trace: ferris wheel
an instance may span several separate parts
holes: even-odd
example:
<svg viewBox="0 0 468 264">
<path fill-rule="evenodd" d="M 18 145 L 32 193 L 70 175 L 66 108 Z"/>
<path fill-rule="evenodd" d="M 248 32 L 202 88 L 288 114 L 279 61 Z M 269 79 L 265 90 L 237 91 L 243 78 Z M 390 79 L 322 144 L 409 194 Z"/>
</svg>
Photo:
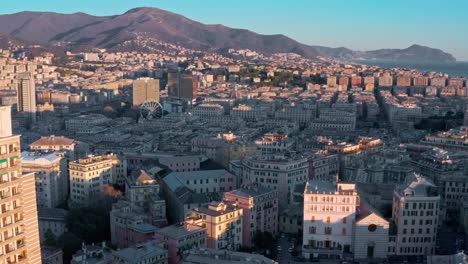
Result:
<svg viewBox="0 0 468 264">
<path fill-rule="evenodd" d="M 151 120 L 157 118 L 161 118 L 163 115 L 163 109 L 160 103 L 156 101 L 145 101 L 144 103 L 140 105 L 139 109 L 140 113 L 140 121 L 147 120 Z"/>
</svg>

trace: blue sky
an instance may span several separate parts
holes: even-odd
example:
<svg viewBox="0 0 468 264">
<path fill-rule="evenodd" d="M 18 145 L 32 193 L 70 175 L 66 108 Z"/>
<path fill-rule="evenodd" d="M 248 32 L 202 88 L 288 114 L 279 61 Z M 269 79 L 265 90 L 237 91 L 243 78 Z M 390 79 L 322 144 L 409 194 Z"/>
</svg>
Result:
<svg viewBox="0 0 468 264">
<path fill-rule="evenodd" d="M 22 11 L 50 11 L 64 13 L 84 12 L 95 15 L 109 15 L 120 14 L 134 7 L 149 6 L 168 10 L 207 24 L 223 24 L 227 26 L 246 29 L 265 34 L 284 34 L 306 44 L 321 45 L 336 47 L 344 46 L 352 49 L 365 50 L 383 48 L 405 48 L 415 43 L 441 49 L 452 54 L 459 60 L 468 61 L 468 1 L 462 0 L 314 0 L 149 0 L 1 0 L 0 13 L 6 14 Z"/>
</svg>

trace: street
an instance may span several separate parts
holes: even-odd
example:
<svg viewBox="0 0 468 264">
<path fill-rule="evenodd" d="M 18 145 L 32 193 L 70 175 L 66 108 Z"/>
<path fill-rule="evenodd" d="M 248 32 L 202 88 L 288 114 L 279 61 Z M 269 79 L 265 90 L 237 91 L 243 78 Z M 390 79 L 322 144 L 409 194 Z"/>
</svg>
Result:
<svg viewBox="0 0 468 264">
<path fill-rule="evenodd" d="M 292 256 L 288 251 L 288 250 L 292 245 L 292 241 L 287 237 L 289 236 L 283 236 L 285 237 L 280 237 L 278 240 L 278 245 L 281 246 L 281 250 L 278 250 L 278 262 L 281 264 L 307 264 L 312 263 L 314 262 L 306 261 L 297 261 L 293 260 L 297 257 Z M 341 263 L 341 261 L 322 260 L 321 259 L 319 263 L 326 264 L 334 264 Z"/>
</svg>

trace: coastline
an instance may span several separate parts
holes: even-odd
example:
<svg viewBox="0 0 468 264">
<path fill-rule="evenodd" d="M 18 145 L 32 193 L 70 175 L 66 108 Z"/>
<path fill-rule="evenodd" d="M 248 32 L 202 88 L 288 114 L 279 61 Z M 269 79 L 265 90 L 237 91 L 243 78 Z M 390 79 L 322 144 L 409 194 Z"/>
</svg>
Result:
<svg viewBox="0 0 468 264">
<path fill-rule="evenodd" d="M 468 62 L 457 61 L 455 62 L 443 62 L 439 63 L 427 62 L 416 62 L 396 61 L 374 60 L 357 60 L 352 62 L 367 65 L 373 65 L 378 66 L 384 68 L 398 68 L 405 69 L 403 68 L 411 69 L 415 69 L 419 71 L 426 72 L 435 72 L 440 73 L 447 74 L 451 77 L 459 77 L 468 78 Z"/>
</svg>

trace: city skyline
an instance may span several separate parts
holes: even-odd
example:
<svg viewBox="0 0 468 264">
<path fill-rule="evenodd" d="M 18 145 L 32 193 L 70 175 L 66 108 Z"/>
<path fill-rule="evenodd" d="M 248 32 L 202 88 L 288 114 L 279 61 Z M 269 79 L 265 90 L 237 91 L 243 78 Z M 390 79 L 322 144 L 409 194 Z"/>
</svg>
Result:
<svg viewBox="0 0 468 264">
<path fill-rule="evenodd" d="M 468 106 L 468 62 L 457 62 L 451 53 L 468 38 L 459 14 L 468 4 L 453 5 L 455 0 L 443 6 L 437 1 L 379 2 L 346 0 L 317 1 L 231 1 L 159 0 L 117 0 L 59 2 L 54 0 L 38 3 L 26 0 L 20 5 L 8 1 L 0 12 L 39 10 L 0 16 L 0 264 L 81 264 L 85 263 L 128 264 L 210 264 L 214 262 L 234 264 L 363 263 L 414 264 L 465 263 L 468 258 Z M 392 47 L 396 49 L 360 51 L 312 45 L 344 46 L 355 49 Z"/>
<path fill-rule="evenodd" d="M 65 3 L 54 0 L 39 3 L 31 0 L 20 3 L 14 2 L 3 3 L 1 14 L 7 14 L 25 11 L 46 11 L 62 13 L 82 12 L 94 15 L 104 16 L 121 14 L 133 8 L 146 6 L 158 8 L 176 13 L 206 24 L 222 24 L 230 27 L 246 29 L 262 34 L 284 34 L 304 44 L 334 47 L 344 47 L 356 50 L 371 50 L 389 48 L 407 48 L 413 44 L 417 44 L 436 48 L 452 54 L 460 61 L 468 61 L 468 49 L 465 44 L 468 40 L 468 36 L 464 22 L 468 22 L 463 11 L 468 3 L 461 1 L 440 2 L 435 0 L 429 1 L 397 1 L 385 2 L 363 1 L 296 1 L 297 5 L 291 5 L 282 1 L 259 1 L 249 2 L 248 6 L 244 5 L 232 5 L 211 0 L 205 1 L 201 4 L 197 1 L 155 1 L 151 0 L 135 1 L 112 1 L 104 0 L 92 5 L 79 1 L 72 1 Z M 366 37 L 367 32 L 372 32 L 372 38 Z M 258 12 L 265 9 L 269 12 Z"/>
</svg>

